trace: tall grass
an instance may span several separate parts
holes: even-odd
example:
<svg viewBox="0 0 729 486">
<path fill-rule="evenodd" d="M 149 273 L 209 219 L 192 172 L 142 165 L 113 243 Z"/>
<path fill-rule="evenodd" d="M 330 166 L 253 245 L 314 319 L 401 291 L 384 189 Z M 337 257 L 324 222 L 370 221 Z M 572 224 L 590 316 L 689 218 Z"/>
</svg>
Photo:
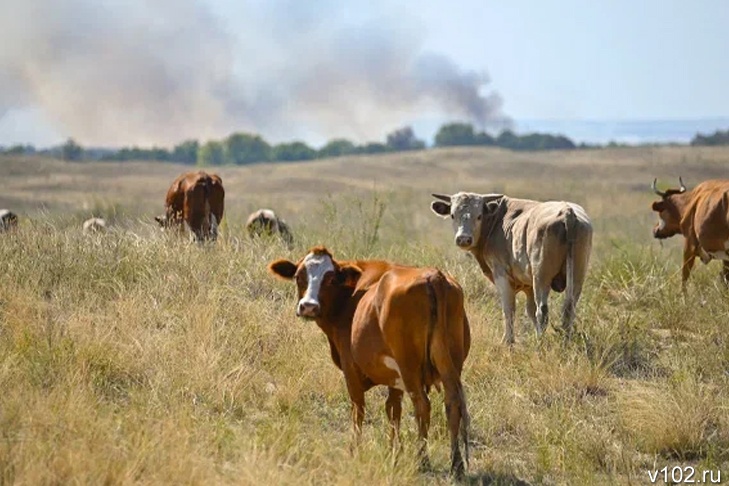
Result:
<svg viewBox="0 0 729 486">
<path fill-rule="evenodd" d="M 493 286 L 484 279 L 475 262 L 452 245 L 449 225 L 428 214 L 427 200 L 414 192 L 382 190 L 361 196 L 336 194 L 307 206 L 307 213 L 295 223 L 296 244 L 292 251 L 275 238 L 250 240 L 233 217 L 216 244 L 199 245 L 167 235 L 116 208 L 116 228 L 103 235 L 82 235 L 76 215 L 41 214 L 0 239 L 0 482 L 9 484 L 124 483 L 165 484 L 447 484 L 449 452 L 442 395 L 434 395 L 430 449 L 433 472 L 418 473 L 415 450 L 416 429 L 409 400 L 404 400 L 403 451 L 395 461 L 388 452 L 383 389 L 367 393 L 367 416 L 362 444 L 351 454 L 350 406 L 341 372 L 332 364 L 326 339 L 314 324 L 296 319 L 294 288 L 267 275 L 265 264 L 278 257 L 299 258 L 311 244 L 325 243 L 337 258 L 381 257 L 412 264 L 437 266 L 453 274 L 463 286 L 474 339 L 463 376 L 472 421 L 470 482 L 504 484 L 645 484 L 648 470 L 678 464 L 726 470 L 729 465 L 729 297 L 718 278 L 718 266 L 697 266 L 685 297 L 680 295 L 679 252 L 675 245 L 659 250 L 634 237 L 633 226 L 611 221 L 609 205 L 597 213 L 596 245 L 585 290 L 578 307 L 577 335 L 568 342 L 551 329 L 539 342 L 529 321 L 522 317 L 513 349 L 501 346 L 502 316 Z M 551 322 L 556 322 L 561 296 L 551 296 Z"/>
</svg>

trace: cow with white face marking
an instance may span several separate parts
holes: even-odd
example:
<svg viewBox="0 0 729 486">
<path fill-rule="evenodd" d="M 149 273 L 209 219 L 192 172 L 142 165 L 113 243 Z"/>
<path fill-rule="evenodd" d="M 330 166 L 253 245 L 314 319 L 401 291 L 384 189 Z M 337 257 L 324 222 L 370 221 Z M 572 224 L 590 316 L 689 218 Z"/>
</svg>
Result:
<svg viewBox="0 0 729 486">
<path fill-rule="evenodd" d="M 414 268 L 376 260 L 336 261 L 324 247 L 315 247 L 297 263 L 286 260 L 277 260 L 269 265 L 269 271 L 281 278 L 295 281 L 298 291 L 296 316 L 314 320 L 328 338 L 332 360 L 343 372 L 352 404 L 354 432 L 359 435 L 364 418 L 365 392 L 376 385 L 385 385 L 390 390 L 385 406 L 391 426 L 390 437 L 392 444 L 399 433 L 403 392 L 407 392 L 413 401 L 421 443 L 420 452 L 423 465 L 428 464 L 426 444 L 430 420 L 430 404 L 428 393 L 431 387 L 442 384 L 445 390 L 446 413 L 451 442 L 451 473 L 461 477 L 465 469 L 459 446 L 459 432 L 464 444 L 466 461 L 468 457 L 467 427 L 468 415 L 460 376 L 470 345 L 470 331 L 464 307 L 462 289 L 452 278 L 433 268 Z"/>
<path fill-rule="evenodd" d="M 17 215 L 11 211 L 7 209 L 0 209 L 0 233 L 11 229 L 17 227 L 18 219 Z"/>
<path fill-rule="evenodd" d="M 510 344 L 514 342 L 513 326 L 515 309 L 515 294 L 525 292 L 527 300 L 527 313 L 540 337 L 548 324 L 548 299 L 550 288 L 558 292 L 566 291 L 562 315 L 562 327 L 569 334 L 572 330 L 576 305 L 580 297 L 587 270 L 592 244 L 592 224 L 582 206 L 569 202 L 543 202 L 513 198 L 500 194 L 480 194 L 460 192 L 453 195 L 432 194 L 439 200 L 432 202 L 431 208 L 437 215 L 452 219 L 456 245 L 463 250 L 469 251 L 476 259 L 486 277 L 495 284 L 500 295 L 505 323 L 504 342 Z"/>
<path fill-rule="evenodd" d="M 659 215 L 659 221 L 652 231 L 656 239 L 665 239 L 680 233 L 685 237 L 682 270 L 682 289 L 686 290 L 686 284 L 697 255 L 705 265 L 713 259 L 723 260 L 723 266 L 721 275 L 724 282 L 729 285 L 729 180 L 708 180 L 698 184 L 691 192 L 687 190 L 681 178 L 679 177 L 680 188 L 662 192 L 657 189 L 655 178 L 652 184 L 652 189 L 662 200 L 654 202 L 651 208 Z"/>
</svg>

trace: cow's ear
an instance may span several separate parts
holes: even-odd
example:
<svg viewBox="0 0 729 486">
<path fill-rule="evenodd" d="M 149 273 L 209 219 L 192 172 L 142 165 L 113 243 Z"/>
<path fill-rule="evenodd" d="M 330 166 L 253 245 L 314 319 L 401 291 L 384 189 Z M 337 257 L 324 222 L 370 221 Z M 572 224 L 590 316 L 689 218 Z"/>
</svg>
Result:
<svg viewBox="0 0 729 486">
<path fill-rule="evenodd" d="M 500 205 L 501 200 L 497 200 L 493 201 L 485 202 L 484 207 L 484 214 L 487 215 L 491 215 L 495 213 Z"/>
<path fill-rule="evenodd" d="M 341 266 L 337 275 L 337 282 L 341 285 L 347 287 L 355 288 L 362 274 L 362 270 L 358 267 L 354 265 L 345 265 Z"/>
<path fill-rule="evenodd" d="M 293 279 L 294 275 L 296 274 L 297 266 L 289 260 L 281 259 L 273 262 L 268 265 L 268 269 L 271 273 L 280 278 L 284 279 L 289 280 Z"/>
<path fill-rule="evenodd" d="M 657 201 L 652 203 L 652 210 L 657 212 L 661 212 L 664 208 L 664 206 L 663 201 Z"/>
<path fill-rule="evenodd" d="M 451 208 L 451 204 L 441 201 L 433 201 L 431 204 L 431 210 L 436 214 L 440 216 L 445 217 L 450 216 Z"/>
</svg>

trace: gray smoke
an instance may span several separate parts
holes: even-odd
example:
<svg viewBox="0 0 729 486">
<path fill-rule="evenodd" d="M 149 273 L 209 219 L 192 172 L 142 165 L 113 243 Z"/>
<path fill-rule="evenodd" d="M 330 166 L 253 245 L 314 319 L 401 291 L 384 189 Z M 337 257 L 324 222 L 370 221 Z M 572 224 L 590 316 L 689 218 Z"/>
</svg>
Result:
<svg viewBox="0 0 729 486">
<path fill-rule="evenodd" d="M 321 0 L 305 2 L 290 0 L 240 2 L 235 17 L 227 22 L 213 15 L 208 5 L 198 0 L 132 0 L 127 2 L 84 0 L 29 0 L 13 2 L 0 19 L 0 119 L 12 108 L 38 107 L 62 136 L 72 136 L 85 145 L 171 144 L 187 138 L 221 138 L 233 131 L 253 131 L 273 140 L 349 137 L 359 141 L 382 139 L 385 133 L 425 114 L 471 121 L 481 128 L 504 125 L 509 120 L 502 114 L 500 96 L 482 92 L 490 81 L 484 72 L 463 71 L 447 57 L 422 52 L 423 40 L 417 25 L 384 2 L 366 15 L 351 16 L 355 4 Z"/>
</svg>

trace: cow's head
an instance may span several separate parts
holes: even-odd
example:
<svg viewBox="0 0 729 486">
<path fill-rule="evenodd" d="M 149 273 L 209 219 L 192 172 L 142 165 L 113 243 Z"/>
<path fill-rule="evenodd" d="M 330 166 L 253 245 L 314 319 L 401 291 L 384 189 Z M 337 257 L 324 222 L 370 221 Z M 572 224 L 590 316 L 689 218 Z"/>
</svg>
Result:
<svg viewBox="0 0 729 486">
<path fill-rule="evenodd" d="M 669 189 L 664 192 L 659 191 L 656 186 L 657 180 L 655 178 L 651 186 L 654 193 L 662 197 L 661 201 L 657 201 L 652 204 L 652 210 L 658 213 L 659 219 L 658 223 L 653 229 L 654 238 L 662 239 L 671 237 L 681 232 L 680 224 L 681 220 L 681 214 L 673 199 L 675 195 L 682 194 L 687 190 L 680 176 L 679 181 L 680 185 L 679 189 Z"/>
<path fill-rule="evenodd" d="M 347 296 L 351 296 L 361 275 L 362 271 L 356 266 L 345 263 L 341 264 L 334 260 L 330 252 L 325 247 L 316 247 L 311 249 L 307 255 L 296 263 L 283 259 L 275 261 L 269 264 L 268 268 L 270 272 L 279 277 L 288 280 L 294 280 L 297 286 L 299 299 L 296 308 L 296 316 L 313 319 L 329 313 L 342 304 Z"/>
<path fill-rule="evenodd" d="M 488 194 L 484 195 L 460 192 L 451 196 L 440 194 L 431 194 L 439 200 L 431 202 L 431 208 L 434 213 L 445 218 L 451 217 L 455 234 L 455 244 L 462 249 L 469 250 L 478 245 L 483 224 L 495 214 L 503 197 L 503 194 Z"/>
</svg>

